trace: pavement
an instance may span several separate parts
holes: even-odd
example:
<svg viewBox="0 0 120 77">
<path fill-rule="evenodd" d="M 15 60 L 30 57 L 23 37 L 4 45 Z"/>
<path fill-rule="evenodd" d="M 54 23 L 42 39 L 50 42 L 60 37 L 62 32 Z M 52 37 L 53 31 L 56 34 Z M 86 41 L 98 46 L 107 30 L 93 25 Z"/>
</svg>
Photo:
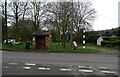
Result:
<svg viewBox="0 0 120 77">
<path fill-rule="evenodd" d="M 72 75 L 82 77 L 86 76 L 93 75 L 97 77 L 102 77 L 104 75 L 108 75 L 105 77 L 111 77 L 118 76 L 118 55 L 116 54 L 97 54 L 79 53 L 50 53 L 32 52 L 11 52 L 3 51 L 2 54 L 2 75 Z M 108 76 L 109 75 L 111 76 Z"/>
</svg>

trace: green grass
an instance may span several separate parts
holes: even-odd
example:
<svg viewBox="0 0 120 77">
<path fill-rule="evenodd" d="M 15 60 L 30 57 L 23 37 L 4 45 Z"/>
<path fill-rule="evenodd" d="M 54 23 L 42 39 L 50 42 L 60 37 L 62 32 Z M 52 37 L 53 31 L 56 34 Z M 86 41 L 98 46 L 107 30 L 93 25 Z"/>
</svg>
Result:
<svg viewBox="0 0 120 77">
<path fill-rule="evenodd" d="M 0 49 L 2 49 L 2 44 L 0 42 Z"/>
<path fill-rule="evenodd" d="M 25 48 L 25 44 L 23 43 L 18 44 L 20 45 L 12 45 L 12 46 L 8 44 L 4 44 L 0 45 L 1 48 L 0 49 L 10 51 L 18 51 L 26 49 Z"/>
<path fill-rule="evenodd" d="M 82 47 L 82 45 L 80 46 L 75 50 L 74 49 L 70 47 L 70 43 L 67 43 L 66 47 L 65 48 L 62 46 L 57 46 L 57 43 L 52 43 L 52 47 L 48 50 L 51 52 L 67 52 L 65 53 L 69 52 L 72 53 L 70 52 L 77 53 L 97 53 L 101 51 L 96 48 L 87 46 L 84 50 Z"/>
<path fill-rule="evenodd" d="M 82 48 L 82 44 L 80 44 L 80 45 L 75 51 L 72 47 L 71 49 L 70 43 L 67 43 L 66 47 L 65 49 L 62 45 L 58 46 L 57 47 L 57 43 L 53 42 L 52 45 L 52 47 L 48 49 L 50 52 L 61 53 L 59 52 L 72 53 L 98 53 L 102 51 L 110 51 L 111 52 L 117 49 L 113 48 L 110 48 L 106 47 L 98 46 L 94 44 L 86 44 L 86 48 L 84 49 Z M 15 45 L 11 46 L 6 44 L 0 44 L 0 48 L 1 50 L 14 51 L 24 51 L 25 49 L 25 43 L 21 43 L 20 45 Z"/>
<path fill-rule="evenodd" d="M 94 49 L 101 50 L 101 49 L 112 50 L 118 50 L 118 47 L 117 46 L 113 47 L 102 46 L 98 46 L 94 44 L 87 44 L 87 47 Z"/>
</svg>

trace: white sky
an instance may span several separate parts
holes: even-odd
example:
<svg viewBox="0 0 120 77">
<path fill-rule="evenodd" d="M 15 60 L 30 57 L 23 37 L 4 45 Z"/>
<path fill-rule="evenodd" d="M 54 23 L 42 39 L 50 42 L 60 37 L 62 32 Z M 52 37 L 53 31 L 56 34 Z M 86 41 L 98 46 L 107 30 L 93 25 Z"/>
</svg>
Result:
<svg viewBox="0 0 120 77">
<path fill-rule="evenodd" d="M 96 9 L 97 13 L 97 17 L 93 25 L 93 29 L 96 30 L 101 30 L 110 29 L 118 27 L 118 3 L 120 0 L 91 0 L 93 4 L 93 7 Z"/>
</svg>

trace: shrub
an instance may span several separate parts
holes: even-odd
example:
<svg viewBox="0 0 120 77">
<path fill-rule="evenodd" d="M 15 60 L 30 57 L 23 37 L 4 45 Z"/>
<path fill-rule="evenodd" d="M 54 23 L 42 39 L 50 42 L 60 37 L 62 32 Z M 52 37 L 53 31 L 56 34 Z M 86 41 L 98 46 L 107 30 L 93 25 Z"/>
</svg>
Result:
<svg viewBox="0 0 120 77">
<path fill-rule="evenodd" d="M 101 36 L 97 35 L 95 36 L 88 36 L 90 37 L 86 36 L 86 42 L 89 43 L 95 43 L 96 45 L 97 41 L 97 39 Z"/>
<path fill-rule="evenodd" d="M 102 41 L 101 44 L 102 46 L 106 46 L 110 47 L 115 46 L 120 46 L 120 40 L 115 40 L 117 41 Z"/>
</svg>

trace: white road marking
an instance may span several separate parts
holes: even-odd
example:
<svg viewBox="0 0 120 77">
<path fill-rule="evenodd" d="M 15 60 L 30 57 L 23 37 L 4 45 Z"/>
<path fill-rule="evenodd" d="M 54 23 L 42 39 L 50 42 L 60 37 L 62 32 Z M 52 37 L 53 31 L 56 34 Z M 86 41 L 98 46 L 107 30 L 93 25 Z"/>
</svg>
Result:
<svg viewBox="0 0 120 77">
<path fill-rule="evenodd" d="M 62 68 L 59 70 L 64 71 L 72 71 L 72 69 L 68 68 L 69 69 Z"/>
<path fill-rule="evenodd" d="M 106 67 L 99 67 L 99 69 L 109 69 Z"/>
<path fill-rule="evenodd" d="M 7 64 L 14 65 L 18 65 L 20 63 L 9 63 Z"/>
<path fill-rule="evenodd" d="M 77 66 L 80 68 L 86 68 L 91 69 L 93 67 L 87 66 Z"/>
<path fill-rule="evenodd" d="M 35 66 L 37 64 L 29 63 L 25 63 L 25 65 L 31 66 Z"/>
<path fill-rule="evenodd" d="M 79 69 L 79 72 L 84 72 L 89 73 L 93 73 L 93 70 L 89 70 L 83 69 Z"/>
<path fill-rule="evenodd" d="M 6 69 L 9 67 L 7 66 L 3 67 Z"/>
<path fill-rule="evenodd" d="M 50 68 L 40 67 L 37 69 L 42 70 L 50 70 Z"/>
<path fill-rule="evenodd" d="M 32 67 L 23 67 L 23 69 L 28 70 L 32 69 L 30 68 Z"/>
<path fill-rule="evenodd" d="M 117 72 L 111 71 L 100 71 L 103 73 L 111 74 L 115 74 Z"/>
</svg>

